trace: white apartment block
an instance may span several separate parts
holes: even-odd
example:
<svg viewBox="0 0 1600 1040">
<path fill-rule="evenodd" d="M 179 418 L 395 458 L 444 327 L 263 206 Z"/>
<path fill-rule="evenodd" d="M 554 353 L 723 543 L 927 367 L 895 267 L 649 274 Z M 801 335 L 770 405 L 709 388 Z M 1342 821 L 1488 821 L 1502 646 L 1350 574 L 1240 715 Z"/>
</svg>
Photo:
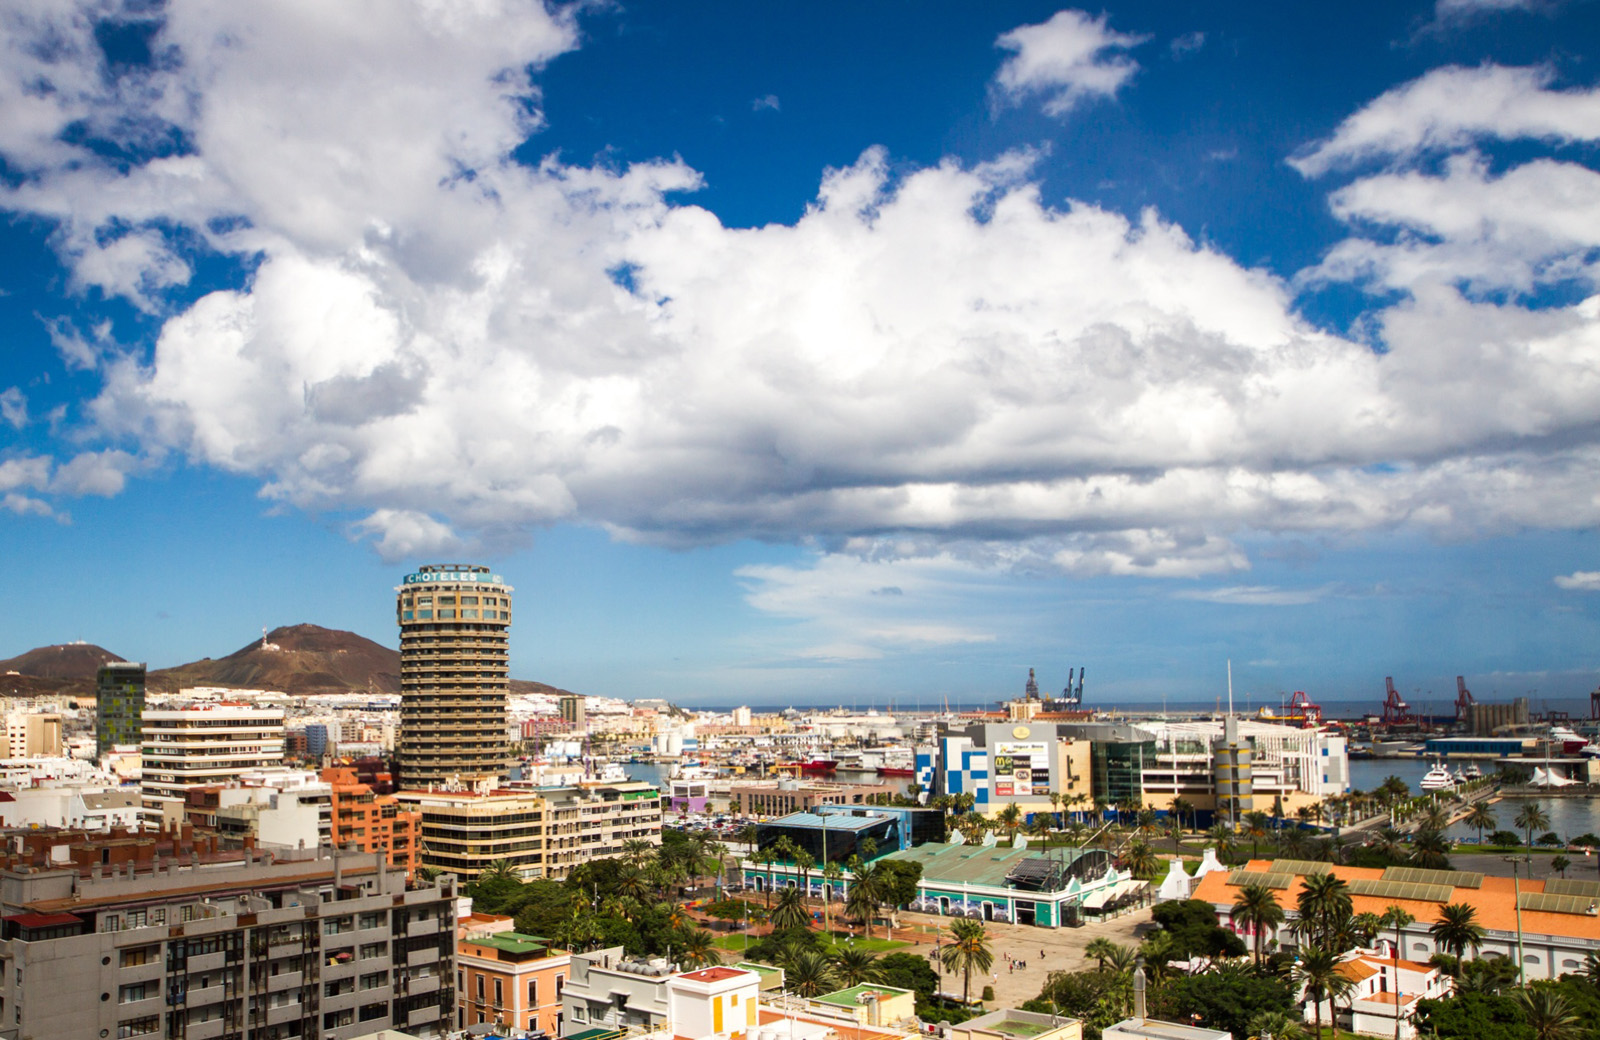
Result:
<svg viewBox="0 0 1600 1040">
<path fill-rule="evenodd" d="M 280 708 L 261 708 L 221 703 L 179 710 L 145 710 L 142 723 L 141 785 L 146 796 L 184 798 L 189 788 L 229 784 L 244 772 L 283 764 L 285 744 L 284 711 Z"/>
</svg>

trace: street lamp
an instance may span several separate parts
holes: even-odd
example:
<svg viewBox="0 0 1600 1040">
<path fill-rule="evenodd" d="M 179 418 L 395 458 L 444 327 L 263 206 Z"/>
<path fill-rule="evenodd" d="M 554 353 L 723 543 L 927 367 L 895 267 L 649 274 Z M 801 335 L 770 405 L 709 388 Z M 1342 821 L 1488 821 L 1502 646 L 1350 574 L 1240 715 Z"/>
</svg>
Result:
<svg viewBox="0 0 1600 1040">
<path fill-rule="evenodd" d="M 1520 856 L 1508 856 L 1503 859 L 1512 865 L 1513 873 L 1515 913 L 1517 936 L 1517 964 L 1519 985 L 1526 986 L 1524 960 L 1523 933 L 1520 900 L 1520 891 L 1517 868 L 1517 863 L 1529 863 L 1531 877 L 1531 855 L 1524 854 Z"/>
</svg>

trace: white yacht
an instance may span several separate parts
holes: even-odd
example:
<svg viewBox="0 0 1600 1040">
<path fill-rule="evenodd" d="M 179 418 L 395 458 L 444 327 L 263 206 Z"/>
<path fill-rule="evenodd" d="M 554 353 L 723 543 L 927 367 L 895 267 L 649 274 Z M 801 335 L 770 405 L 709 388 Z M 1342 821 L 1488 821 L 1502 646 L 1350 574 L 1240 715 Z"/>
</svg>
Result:
<svg viewBox="0 0 1600 1040">
<path fill-rule="evenodd" d="M 1437 761 L 1422 778 L 1420 782 L 1420 789 L 1429 792 L 1453 789 L 1457 783 L 1455 776 L 1444 766 Z"/>
</svg>

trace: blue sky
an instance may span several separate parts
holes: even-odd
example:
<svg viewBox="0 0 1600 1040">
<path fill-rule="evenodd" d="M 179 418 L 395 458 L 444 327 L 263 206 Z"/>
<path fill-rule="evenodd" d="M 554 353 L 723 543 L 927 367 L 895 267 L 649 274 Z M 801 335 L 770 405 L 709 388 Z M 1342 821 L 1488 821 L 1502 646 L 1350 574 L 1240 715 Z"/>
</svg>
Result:
<svg viewBox="0 0 1600 1040">
<path fill-rule="evenodd" d="M 0 519 L 15 596 L 0 655 L 79 637 L 159 666 L 233 650 L 266 627 L 306 620 L 393 641 L 391 586 L 416 563 L 488 561 L 519 589 L 513 673 L 587 692 L 711 704 L 987 701 L 1018 690 L 1030 665 L 1052 689 L 1082 665 L 1098 702 L 1213 700 L 1231 658 L 1240 691 L 1377 699 L 1385 674 L 1424 696 L 1464 673 L 1479 694 L 1577 697 L 1595 686 L 1600 642 L 1600 294 L 1600 4 L 1514 0 L 1308 5 L 796 4 L 278 3 L 24 0 L 0 10 Z"/>
</svg>

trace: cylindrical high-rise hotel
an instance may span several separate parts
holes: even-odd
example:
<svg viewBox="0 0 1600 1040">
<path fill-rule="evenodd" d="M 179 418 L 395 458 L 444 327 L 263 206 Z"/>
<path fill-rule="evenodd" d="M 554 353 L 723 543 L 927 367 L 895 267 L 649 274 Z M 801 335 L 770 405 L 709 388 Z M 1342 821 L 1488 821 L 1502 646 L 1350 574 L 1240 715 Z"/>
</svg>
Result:
<svg viewBox="0 0 1600 1040">
<path fill-rule="evenodd" d="M 511 621 L 511 587 L 483 566 L 449 564 L 425 566 L 406 576 L 397 591 L 397 617 L 401 638 L 401 724 L 399 762 L 400 782 L 411 789 L 457 782 L 468 785 L 506 776 L 510 755 L 508 740 L 508 634 Z"/>
</svg>

